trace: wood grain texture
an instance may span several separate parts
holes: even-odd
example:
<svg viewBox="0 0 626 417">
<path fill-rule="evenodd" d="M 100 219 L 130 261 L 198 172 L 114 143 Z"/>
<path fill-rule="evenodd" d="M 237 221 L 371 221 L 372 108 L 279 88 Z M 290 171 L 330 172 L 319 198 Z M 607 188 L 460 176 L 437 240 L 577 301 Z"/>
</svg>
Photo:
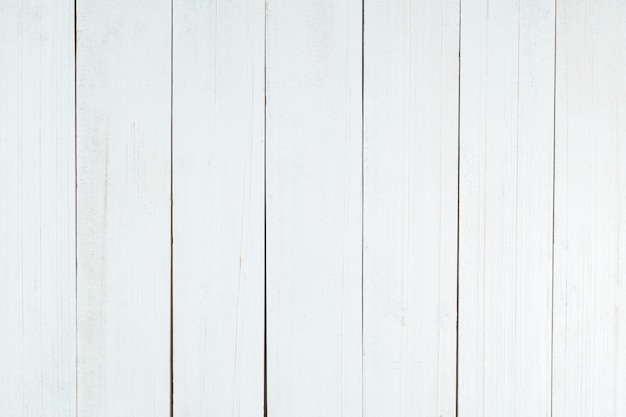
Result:
<svg viewBox="0 0 626 417">
<path fill-rule="evenodd" d="M 626 144 L 626 80 L 623 73 L 626 68 L 626 6 L 624 2 L 602 1 L 588 2 L 574 1 L 557 2 L 556 130 L 554 302 L 554 362 L 553 417 L 610 416 L 626 415 L 626 285 L 623 280 L 626 269 Z"/>
<path fill-rule="evenodd" d="M 77 0 L 77 156 L 78 370 L 78 416 L 145 416 L 164 417 L 170 415 L 170 227 L 171 69 L 170 65 L 171 5 L 169 0 L 105 1 Z"/>
<path fill-rule="evenodd" d="M 364 259 L 363 273 L 364 399 L 363 416 L 454 416 L 456 406 L 457 200 L 459 1 L 449 0 L 439 2 L 396 0 L 392 1 L 368 0 L 364 3 L 365 23 L 364 54 Z"/>
<path fill-rule="evenodd" d="M 174 315 L 174 416 L 223 416 L 262 417 L 264 409 L 264 74 L 264 30 L 265 14 L 263 1 L 175 0 L 173 14 L 173 123 L 174 273 L 173 277 Z"/>
<path fill-rule="evenodd" d="M 551 350 L 553 142 L 554 2 L 541 0 L 490 2 L 486 0 L 462 1 L 461 12 L 460 170 L 459 322 L 459 415 L 467 417 L 526 416 L 550 416 Z"/>
<path fill-rule="evenodd" d="M 5 0 L 0 3 L 0 358 L 0 415 L 15 417 L 39 416 L 72 417 L 76 415 L 75 315 L 74 137 L 74 1 Z"/>
<path fill-rule="evenodd" d="M 360 0 L 342 2 L 295 0 L 268 0 L 267 5 L 267 134 L 266 138 L 267 234 L 267 343 L 268 415 L 275 417 L 300 416 L 361 416 L 362 398 L 361 368 L 361 180 L 362 149 L 361 106 L 361 50 L 362 24 Z"/>
</svg>

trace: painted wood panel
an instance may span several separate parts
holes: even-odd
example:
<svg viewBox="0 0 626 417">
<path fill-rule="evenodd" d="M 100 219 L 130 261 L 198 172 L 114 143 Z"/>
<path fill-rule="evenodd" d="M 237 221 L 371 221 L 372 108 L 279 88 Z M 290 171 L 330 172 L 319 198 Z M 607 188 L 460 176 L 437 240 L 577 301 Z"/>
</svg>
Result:
<svg viewBox="0 0 626 417">
<path fill-rule="evenodd" d="M 77 0 L 77 184 L 78 378 L 78 416 L 149 416 L 162 417 L 170 415 L 170 264 L 171 95 L 171 3 L 167 0 L 105 1 Z"/>
<path fill-rule="evenodd" d="M 623 280 L 626 269 L 626 154 L 626 80 L 623 73 L 626 68 L 626 6 L 623 2 L 601 1 L 590 2 L 567 1 L 557 3 L 556 130 L 554 302 L 554 366 L 553 413 L 554 417 L 617 416 L 626 415 L 626 285 Z"/>
<path fill-rule="evenodd" d="M 364 5 L 364 224 L 363 306 L 364 366 L 364 416 L 454 416 L 456 411 L 457 215 L 459 23 L 459 2 L 455 0 L 438 2 L 396 0 L 392 1 L 367 0 Z"/>
<path fill-rule="evenodd" d="M 361 312 L 361 235 L 362 129 L 361 70 L 362 14 L 361 1 L 331 2 L 312 2 L 305 0 L 268 0 L 267 5 L 267 84 L 267 134 L 266 138 L 267 236 L 267 377 L 268 415 L 275 417 L 300 416 L 360 416 L 362 407 Z"/>
<path fill-rule="evenodd" d="M 592 417 L 626 415 L 626 287 L 623 282 L 626 191 L 625 107 L 626 3 L 607 0 L 463 0 L 348 0 L 344 2 L 293 0 L 5 0 L 0 3 L 0 415 L 69 417 L 238 415 L 243 417 L 514 416 Z"/>
<path fill-rule="evenodd" d="M 75 417 L 76 383 L 75 349 L 76 343 L 74 189 L 74 1 L 61 0 L 53 3 L 42 0 L 5 0 L 0 3 L 0 415 L 16 417 L 36 416 Z"/>
<path fill-rule="evenodd" d="M 173 12 L 173 188 L 174 208 L 173 212 L 174 416 L 223 416 L 262 417 L 264 410 L 264 55 L 265 9 L 263 1 L 175 0 Z"/>
<path fill-rule="evenodd" d="M 555 29 L 554 2 L 541 0 L 490 2 L 483 0 L 462 1 L 461 11 L 460 145 L 459 284 L 459 392 L 458 415 L 469 417 L 550 415 L 552 278 L 554 33 Z"/>
</svg>

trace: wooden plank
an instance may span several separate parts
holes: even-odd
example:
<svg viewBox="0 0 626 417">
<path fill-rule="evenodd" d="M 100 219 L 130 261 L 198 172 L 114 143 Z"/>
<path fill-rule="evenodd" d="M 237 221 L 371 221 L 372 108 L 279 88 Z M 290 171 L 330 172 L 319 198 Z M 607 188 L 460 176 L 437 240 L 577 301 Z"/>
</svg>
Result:
<svg viewBox="0 0 626 417">
<path fill-rule="evenodd" d="M 364 6 L 364 229 L 363 301 L 364 371 L 364 414 L 374 416 L 454 416 L 456 407 L 457 205 L 459 2 L 455 0 L 438 2 L 401 0 L 366 0 Z"/>
<path fill-rule="evenodd" d="M 551 351 L 553 145 L 554 3 L 542 0 L 490 2 L 486 0 L 462 1 L 461 14 L 460 147 L 459 338 L 459 416 L 533 416 L 550 415 Z"/>
<path fill-rule="evenodd" d="M 16 417 L 37 416 L 75 416 L 76 383 L 75 348 L 76 343 L 75 320 L 75 269 L 74 186 L 74 2 L 66 0 L 51 2 L 40 0 L 5 0 L 0 3 L 0 191 L 2 201 L 0 205 L 0 415 Z"/>
<path fill-rule="evenodd" d="M 305 0 L 268 0 L 267 5 L 267 126 L 266 146 L 267 226 L 267 344 L 268 414 L 274 417 L 301 416 L 360 416 L 362 407 L 361 354 L 361 186 L 362 177 L 361 72 L 362 9 L 360 0 L 341 2 L 312 2 Z"/>
<path fill-rule="evenodd" d="M 77 147 L 78 363 L 78 416 L 170 416 L 170 228 L 171 70 L 170 66 L 171 4 L 169 0 L 105 1 L 77 0 Z"/>
<path fill-rule="evenodd" d="M 589 2 L 575 1 L 557 2 L 556 135 L 554 286 L 554 362 L 553 413 L 554 417 L 611 416 L 626 415 L 626 285 L 623 278 L 626 267 L 626 169 L 626 132 L 623 127 L 626 120 L 626 80 L 623 75 L 626 65 L 626 5 L 622 2 L 601 1 Z"/>
<path fill-rule="evenodd" d="M 173 279 L 174 313 L 174 416 L 226 416 L 263 417 L 264 393 L 264 37 L 265 14 L 263 1 L 174 0 L 173 73 L 173 119 L 174 275 Z"/>
</svg>

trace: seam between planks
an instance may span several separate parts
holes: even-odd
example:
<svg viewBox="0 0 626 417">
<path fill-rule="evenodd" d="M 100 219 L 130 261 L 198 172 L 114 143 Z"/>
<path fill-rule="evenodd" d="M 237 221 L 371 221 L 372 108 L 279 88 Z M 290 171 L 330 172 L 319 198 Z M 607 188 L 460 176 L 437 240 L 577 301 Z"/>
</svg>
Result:
<svg viewBox="0 0 626 417">
<path fill-rule="evenodd" d="M 264 48 L 263 76 L 264 98 L 263 121 L 263 203 L 264 235 L 263 240 L 264 246 L 263 250 L 264 264 L 264 286 L 263 290 L 264 298 L 263 306 L 264 324 L 263 351 L 263 413 L 264 417 L 268 417 L 267 378 L 267 184 L 267 177 L 266 173 L 267 159 L 266 155 L 267 143 L 267 20 L 268 0 L 264 1 L 264 40 L 263 44 Z"/>
<path fill-rule="evenodd" d="M 364 181 L 364 157 L 365 150 L 364 143 L 364 85 L 365 65 L 364 61 L 365 57 L 365 49 L 364 45 L 365 39 L 365 0 L 361 1 L 361 11 L 362 17 L 361 22 L 362 26 L 361 43 L 361 359 L 361 416 L 365 415 L 364 404 L 364 351 L 364 198 L 365 194 Z"/>
<path fill-rule="evenodd" d="M 77 0 L 73 0 L 73 9 L 74 53 L 74 141 L 74 233 L 75 277 L 75 289 L 75 342 L 75 369 L 74 392 L 75 398 L 74 402 L 75 410 L 74 414 L 78 417 L 78 238 L 77 234 L 78 200 L 77 144 L 77 57 Z"/>
<path fill-rule="evenodd" d="M 552 166 L 553 170 L 552 174 L 552 229 L 551 284 L 551 319 L 550 326 L 551 330 L 550 341 L 550 416 L 553 416 L 553 407 L 554 387 L 553 383 L 554 367 L 554 290 L 555 252 L 554 248 L 555 242 L 555 174 L 556 148 L 556 85 L 557 63 L 557 0 L 554 0 L 554 40 L 553 85 L 553 153 Z"/>
<path fill-rule="evenodd" d="M 455 380 L 455 415 L 458 417 L 459 413 L 459 316 L 460 294 L 459 286 L 460 282 L 459 266 L 460 262 L 460 174 L 461 148 L 460 144 L 461 138 L 460 120 L 461 108 L 461 41 L 462 37 L 461 32 L 461 6 L 462 0 L 459 0 L 458 15 L 458 45 L 457 58 L 458 56 L 457 93 L 457 222 L 456 226 L 457 230 L 456 255 L 456 354 L 455 365 L 456 369 Z"/>
<path fill-rule="evenodd" d="M 174 168 L 173 141 L 173 56 L 173 26 L 174 0 L 170 0 L 170 5 L 170 417 L 174 417 L 174 323 L 174 300 L 173 296 L 174 290 L 174 257 L 173 246 L 174 242 L 173 237 L 174 226 L 173 224 L 174 220 L 173 213 L 174 208 L 173 195 Z"/>
</svg>

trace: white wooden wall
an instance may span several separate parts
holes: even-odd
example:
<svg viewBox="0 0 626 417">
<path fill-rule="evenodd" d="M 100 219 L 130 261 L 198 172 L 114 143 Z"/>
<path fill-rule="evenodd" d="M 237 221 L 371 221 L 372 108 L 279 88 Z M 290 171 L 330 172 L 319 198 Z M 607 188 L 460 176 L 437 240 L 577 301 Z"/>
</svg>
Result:
<svg viewBox="0 0 626 417">
<path fill-rule="evenodd" d="M 459 222 L 458 399 L 459 416 L 467 417 L 534 416 L 560 416 L 551 413 L 552 287 L 554 101 L 554 72 L 555 18 L 554 3 L 541 0 L 512 1 L 464 0 L 461 5 L 460 130 L 459 138 L 460 154 Z"/>
<path fill-rule="evenodd" d="M 538 417 L 626 417 L 626 3 L 621 0 L 59 0 L 1 0 L 0 5 L 0 416 L 15 417 L 295 417 Z"/>
<path fill-rule="evenodd" d="M 0 0 L 0 415 L 10 417 L 42 416 L 51 417 L 76 417 L 76 298 L 75 181 L 74 6 L 73 0 Z"/>
</svg>

